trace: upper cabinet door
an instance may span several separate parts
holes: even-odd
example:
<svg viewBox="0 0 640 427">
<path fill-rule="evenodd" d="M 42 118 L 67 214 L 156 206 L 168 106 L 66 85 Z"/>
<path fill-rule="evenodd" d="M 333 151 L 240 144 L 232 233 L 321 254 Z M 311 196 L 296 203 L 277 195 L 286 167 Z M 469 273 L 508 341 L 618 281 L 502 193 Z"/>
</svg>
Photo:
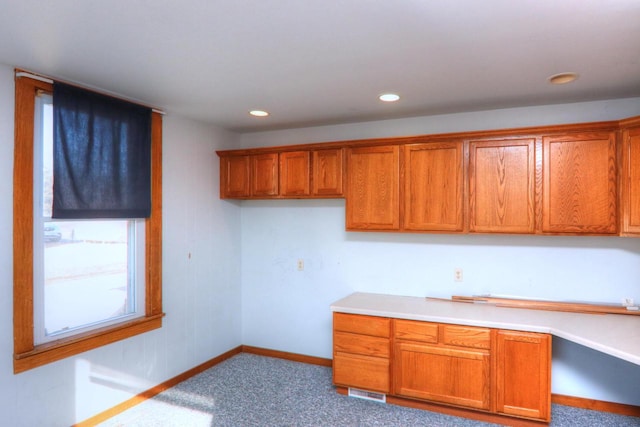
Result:
<svg viewBox="0 0 640 427">
<path fill-rule="evenodd" d="M 348 149 L 347 160 L 346 219 L 346 230 L 399 230 L 399 145 L 392 146 L 379 146 Z"/>
<path fill-rule="evenodd" d="M 542 232 L 610 234 L 617 233 L 617 194 L 616 151 L 615 134 L 611 132 L 597 132 L 543 137 Z"/>
<path fill-rule="evenodd" d="M 336 196 L 341 197 L 343 194 L 343 149 L 330 149 L 318 150 L 313 152 L 313 177 L 312 184 L 313 186 L 312 195 L 319 197 L 327 197 Z"/>
<path fill-rule="evenodd" d="M 469 141 L 469 199 L 470 231 L 475 232 L 508 233 L 533 233 L 535 228 L 534 200 L 535 194 L 535 157 L 534 152 L 535 138 L 521 139 Z"/>
<path fill-rule="evenodd" d="M 622 186 L 623 210 L 623 218 L 622 225 L 624 234 L 640 234 L 640 127 L 630 128 L 623 131 L 623 163 Z"/>
<path fill-rule="evenodd" d="M 308 196 L 310 193 L 310 151 L 296 151 L 294 152 L 286 152 L 280 153 L 280 169 L 279 173 L 280 185 L 280 195 L 285 197 Z"/>
<path fill-rule="evenodd" d="M 274 197 L 278 195 L 278 186 L 279 182 L 278 177 L 278 153 L 270 153 L 266 154 L 252 155 L 252 196 L 257 197 Z"/>
<path fill-rule="evenodd" d="M 220 190 L 221 198 L 248 198 L 251 194 L 251 182 L 250 178 L 251 174 L 251 157 L 247 155 L 241 155 L 237 156 L 225 156 L 220 158 Z"/>
<path fill-rule="evenodd" d="M 407 230 L 438 231 L 463 231 L 463 145 L 462 141 L 439 143 L 413 144 L 404 146 L 404 162 L 405 167 L 404 182 L 404 215 L 403 228 Z"/>
</svg>

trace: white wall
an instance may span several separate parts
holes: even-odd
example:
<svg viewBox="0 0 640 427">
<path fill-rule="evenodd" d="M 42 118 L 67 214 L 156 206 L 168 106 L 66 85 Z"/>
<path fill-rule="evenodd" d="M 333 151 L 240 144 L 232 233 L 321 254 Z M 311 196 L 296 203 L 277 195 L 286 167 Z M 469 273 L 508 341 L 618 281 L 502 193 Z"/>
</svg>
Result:
<svg viewBox="0 0 640 427">
<path fill-rule="evenodd" d="M 618 302 L 627 295 L 640 302 L 640 239 L 612 237 L 580 237 L 367 233 L 345 232 L 344 200 L 274 200 L 242 202 L 242 262 L 243 344 L 322 357 L 331 358 L 331 303 L 355 291 L 421 296 L 492 293 L 544 298 Z M 246 134 L 241 136 L 242 147 L 252 147 L 483 129 L 496 129 L 559 123 L 608 120 L 640 115 L 640 98 L 558 106 L 534 107 L 462 114 Z M 560 339 L 554 339 L 553 393 L 639 405 L 640 367 Z M 464 282 L 454 283 L 453 270 L 458 267 L 464 270 Z M 296 261 L 301 258 L 305 263 L 305 271 L 296 271 Z"/>
<path fill-rule="evenodd" d="M 291 129 L 276 131 L 245 133 L 240 136 L 240 142 L 243 148 L 348 140 L 447 133 L 451 132 L 501 129 L 614 120 L 640 115 L 640 97 L 622 99 L 555 105 L 516 108 L 473 112 L 365 122 L 327 126 Z"/>
<path fill-rule="evenodd" d="M 163 285 L 165 318 L 161 329 L 16 375 L 13 374 L 12 356 L 13 342 L 12 317 L 12 200 L 14 92 L 12 67 L 0 65 L 0 230 L 0 364 L 0 411 L 3 425 L 20 426 L 69 426 L 110 408 L 131 397 L 241 344 L 240 289 L 240 208 L 233 204 L 218 200 L 218 162 L 214 150 L 236 146 L 236 136 L 195 122 L 168 115 L 164 117 L 163 200 Z"/>
</svg>

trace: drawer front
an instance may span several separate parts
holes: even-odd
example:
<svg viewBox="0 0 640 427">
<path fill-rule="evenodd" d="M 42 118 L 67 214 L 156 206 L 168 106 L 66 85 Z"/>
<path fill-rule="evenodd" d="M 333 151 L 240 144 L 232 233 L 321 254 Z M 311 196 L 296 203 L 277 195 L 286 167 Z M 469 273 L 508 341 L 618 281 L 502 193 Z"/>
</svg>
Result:
<svg viewBox="0 0 640 427">
<path fill-rule="evenodd" d="M 333 378 L 334 384 L 344 386 L 385 393 L 390 392 L 390 363 L 388 359 L 339 353 L 334 356 L 333 363 Z"/>
<path fill-rule="evenodd" d="M 334 353 L 343 352 L 348 353 L 352 353 L 371 356 L 388 358 L 390 353 L 390 342 L 388 338 L 375 337 L 349 333 L 336 331 L 334 334 Z"/>
<path fill-rule="evenodd" d="M 490 349 L 491 337 L 490 329 L 486 328 L 471 327 L 465 326 L 441 325 L 442 331 L 442 342 L 447 345 L 451 345 L 463 347 L 486 349 Z"/>
<path fill-rule="evenodd" d="M 438 343 L 438 325 L 434 323 L 416 321 L 406 320 L 394 320 L 395 324 L 395 339 L 416 341 L 428 343 Z"/>
<path fill-rule="evenodd" d="M 340 313 L 334 313 L 333 321 L 334 323 L 334 330 L 339 331 L 388 338 L 390 337 L 390 330 L 391 320 L 388 318 L 360 315 Z"/>
</svg>

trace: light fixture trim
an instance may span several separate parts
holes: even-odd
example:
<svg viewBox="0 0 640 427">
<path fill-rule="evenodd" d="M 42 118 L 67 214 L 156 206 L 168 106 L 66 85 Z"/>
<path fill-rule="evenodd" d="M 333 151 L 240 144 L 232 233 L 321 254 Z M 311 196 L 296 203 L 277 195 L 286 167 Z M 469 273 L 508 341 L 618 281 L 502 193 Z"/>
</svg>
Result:
<svg viewBox="0 0 640 427">
<path fill-rule="evenodd" d="M 269 116 L 269 113 L 267 112 L 268 111 L 255 109 L 256 110 L 251 110 L 250 109 L 249 114 L 255 117 L 265 117 Z"/>
<path fill-rule="evenodd" d="M 573 82 L 578 79 L 578 73 L 574 72 L 564 72 L 562 73 L 555 74 L 549 77 L 548 80 L 551 84 L 560 85 L 569 83 Z"/>
<path fill-rule="evenodd" d="M 394 93 L 384 93 L 379 96 L 379 99 L 384 102 L 395 102 L 399 100 L 400 98 L 400 96 Z"/>
</svg>

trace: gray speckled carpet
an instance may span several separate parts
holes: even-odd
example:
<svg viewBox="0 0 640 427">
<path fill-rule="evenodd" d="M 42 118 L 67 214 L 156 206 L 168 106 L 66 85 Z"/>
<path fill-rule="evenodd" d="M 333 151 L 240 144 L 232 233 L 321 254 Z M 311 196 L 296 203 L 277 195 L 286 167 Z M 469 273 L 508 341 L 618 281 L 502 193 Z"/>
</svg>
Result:
<svg viewBox="0 0 640 427">
<path fill-rule="evenodd" d="M 149 427 L 276 426 L 459 426 L 465 427 L 494 425 L 426 411 L 390 405 L 339 395 L 331 384 L 331 368 L 242 353 L 181 383 L 149 400 L 99 425 L 105 427 Z M 640 426 L 640 418 L 617 415 L 557 405 L 553 405 L 551 426 L 608 426 L 615 427 Z"/>
</svg>

